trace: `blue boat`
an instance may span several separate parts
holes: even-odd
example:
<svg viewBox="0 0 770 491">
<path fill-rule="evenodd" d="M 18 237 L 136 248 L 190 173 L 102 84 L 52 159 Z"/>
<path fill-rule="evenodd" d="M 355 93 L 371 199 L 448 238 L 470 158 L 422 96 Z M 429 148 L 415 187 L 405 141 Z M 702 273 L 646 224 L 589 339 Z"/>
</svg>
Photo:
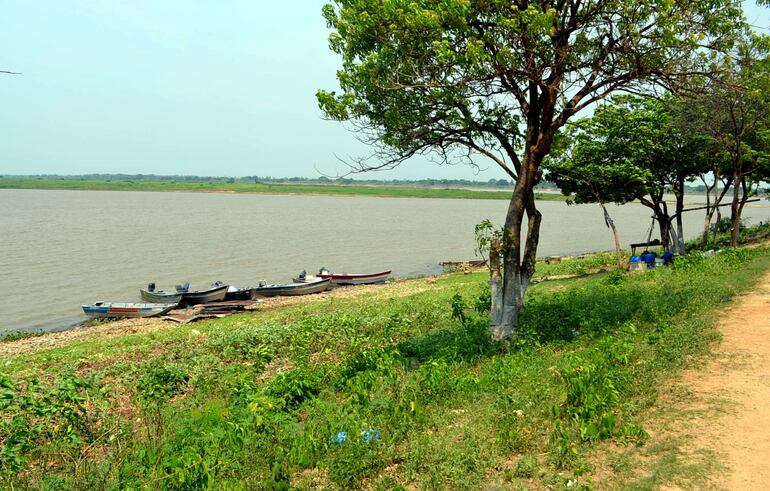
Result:
<svg viewBox="0 0 770 491">
<path fill-rule="evenodd" d="M 83 312 L 88 316 L 92 318 L 129 318 L 150 317 L 164 314 L 178 306 L 177 303 L 130 303 L 108 302 L 96 302 L 96 303 L 82 306 Z"/>
</svg>

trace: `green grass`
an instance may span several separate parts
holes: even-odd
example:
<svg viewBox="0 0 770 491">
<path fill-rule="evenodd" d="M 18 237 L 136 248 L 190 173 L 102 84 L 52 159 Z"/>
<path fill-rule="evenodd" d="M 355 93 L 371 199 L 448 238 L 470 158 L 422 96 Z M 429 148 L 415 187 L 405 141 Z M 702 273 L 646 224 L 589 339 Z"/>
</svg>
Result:
<svg viewBox="0 0 770 491">
<path fill-rule="evenodd" d="M 364 297 L 334 299 L 163 330 L 154 333 L 95 340 L 8 359 L 0 368 L 0 482 L 8 488 L 286 489 L 290 487 L 463 489 L 540 487 L 580 489 L 598 479 L 597 454 L 609 443 L 644 452 L 661 463 L 639 477 L 631 453 L 611 461 L 619 476 L 607 485 L 621 487 L 627 481 L 640 490 L 708 469 L 677 462 L 676 445 L 650 441 L 644 429 L 662 383 L 674 378 L 678 369 L 707 354 L 717 337 L 713 312 L 724 308 L 732 296 L 753 286 L 770 265 L 768 249 L 736 250 L 707 258 L 696 255 L 680 258 L 676 266 L 643 273 L 612 272 L 537 284 L 530 289 L 517 341 L 507 348 L 489 342 L 486 335 L 486 275 L 451 274 L 438 279 L 403 282 Z M 554 270 L 595 268 L 599 259 L 585 259 L 579 266 L 554 265 Z M 335 436 L 347 431 L 347 442 L 337 444 Z"/>
<path fill-rule="evenodd" d="M 35 337 L 43 335 L 45 333 L 42 331 L 13 331 L 0 334 L 0 343 L 14 341 L 26 338 Z"/>
<path fill-rule="evenodd" d="M 261 194 L 296 194 L 381 197 L 466 199 L 481 199 L 510 200 L 511 191 L 481 191 L 451 188 L 443 189 L 401 186 L 383 186 L 303 184 L 273 184 L 238 182 L 203 182 L 132 180 L 58 179 L 41 179 L 0 177 L 0 189 L 41 189 L 86 190 L 140 191 L 252 193 Z M 539 200 L 564 201 L 565 197 L 557 193 L 536 193 Z"/>
</svg>

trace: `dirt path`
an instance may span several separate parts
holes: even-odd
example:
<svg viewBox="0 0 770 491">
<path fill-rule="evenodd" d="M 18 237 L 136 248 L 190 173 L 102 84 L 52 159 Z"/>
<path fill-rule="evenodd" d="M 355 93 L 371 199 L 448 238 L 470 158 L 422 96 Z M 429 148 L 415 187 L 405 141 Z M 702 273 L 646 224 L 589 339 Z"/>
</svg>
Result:
<svg viewBox="0 0 770 491">
<path fill-rule="evenodd" d="M 723 316 L 719 326 L 723 339 L 716 351 L 716 356 L 704 368 L 685 372 L 681 383 L 691 391 L 695 400 L 705 401 L 707 406 L 702 417 L 687 422 L 686 433 L 693 437 L 693 444 L 702 449 L 712 449 L 727 469 L 714 476 L 713 484 L 718 488 L 734 490 L 770 489 L 770 275 L 766 275 L 757 289 L 739 297 L 733 307 Z"/>
</svg>

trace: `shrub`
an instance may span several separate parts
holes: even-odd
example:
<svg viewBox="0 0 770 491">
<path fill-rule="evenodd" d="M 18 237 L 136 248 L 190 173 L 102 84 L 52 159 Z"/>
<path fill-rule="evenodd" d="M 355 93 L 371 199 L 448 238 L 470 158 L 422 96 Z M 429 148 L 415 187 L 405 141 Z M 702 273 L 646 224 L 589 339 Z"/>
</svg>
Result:
<svg viewBox="0 0 770 491">
<path fill-rule="evenodd" d="M 206 341 L 205 346 L 213 351 L 217 352 L 221 357 L 228 360 L 249 361 L 260 367 L 269 362 L 273 359 L 273 352 L 271 346 L 263 341 L 262 337 L 260 332 L 254 329 L 245 329 L 224 332 L 216 335 Z"/>
<path fill-rule="evenodd" d="M 289 408 L 295 408 L 301 404 L 306 400 L 318 394 L 320 390 L 320 378 L 318 374 L 306 367 L 300 367 L 279 374 L 271 380 L 266 389 L 267 394 L 282 402 Z"/>
<path fill-rule="evenodd" d="M 154 360 L 144 364 L 144 373 L 136 380 L 136 388 L 139 395 L 146 401 L 154 401 L 159 402 L 167 399 L 182 392 L 182 388 L 187 382 L 189 377 L 185 371 L 176 364 Z"/>
</svg>

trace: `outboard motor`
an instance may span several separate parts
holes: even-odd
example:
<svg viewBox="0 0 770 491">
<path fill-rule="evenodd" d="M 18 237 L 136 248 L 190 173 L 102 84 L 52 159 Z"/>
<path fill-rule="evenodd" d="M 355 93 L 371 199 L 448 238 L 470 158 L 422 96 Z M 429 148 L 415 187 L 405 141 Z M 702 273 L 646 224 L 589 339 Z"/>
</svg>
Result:
<svg viewBox="0 0 770 491">
<path fill-rule="evenodd" d="M 154 282 L 148 284 L 147 289 L 150 292 L 154 292 L 156 286 Z"/>
<path fill-rule="evenodd" d="M 298 277 L 303 280 L 305 279 L 307 275 L 306 270 L 303 269 L 299 275 Z"/>
</svg>

